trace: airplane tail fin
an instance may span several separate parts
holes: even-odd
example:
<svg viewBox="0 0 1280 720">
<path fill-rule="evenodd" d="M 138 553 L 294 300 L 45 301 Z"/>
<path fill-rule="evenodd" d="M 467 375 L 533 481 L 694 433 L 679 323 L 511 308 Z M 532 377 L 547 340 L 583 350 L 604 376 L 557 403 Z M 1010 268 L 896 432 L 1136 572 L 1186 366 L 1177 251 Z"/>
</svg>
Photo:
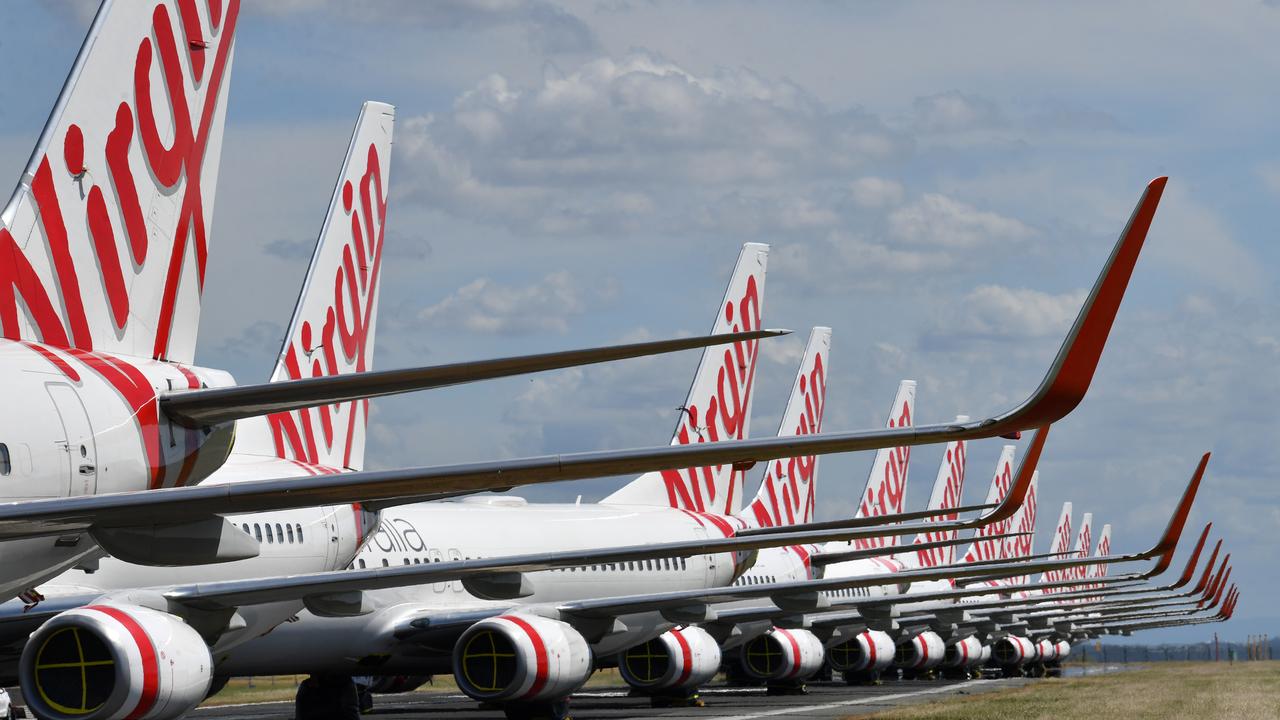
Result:
<svg viewBox="0 0 1280 720">
<path fill-rule="evenodd" d="M 1072 503 L 1068 501 L 1063 504 L 1061 513 L 1055 528 L 1049 552 L 1056 558 L 1064 558 L 1069 550 L 1072 530 Z M 1041 583 L 1054 583 L 1065 579 L 1065 570 L 1050 570 L 1042 573 Z M 1054 592 L 1052 589 L 1045 592 Z"/>
<path fill-rule="evenodd" d="M 997 559 L 1003 547 L 1003 541 L 992 538 L 1007 533 L 1013 517 L 976 529 L 973 542 L 962 557 L 962 562 L 967 563 Z M 1007 495 L 1012 484 L 1015 446 L 1007 445 L 1002 448 L 988 493 L 984 502 L 988 504 L 997 504 Z"/>
<path fill-rule="evenodd" d="M 818 465 L 818 456 L 807 456 L 769 462 L 756 497 L 740 515 L 748 524 L 759 527 L 786 526 L 807 523 L 813 519 Z M 820 433 L 825 404 L 831 334 L 831 328 L 815 327 L 811 332 L 778 432 L 779 437 Z"/>
<path fill-rule="evenodd" d="M 239 2 L 180 0 L 108 2 L 102 4 L 14 193 L 0 216 L 0 330 L 5 338 L 49 345 L 189 363 L 193 360 L 218 175 Z"/>
<path fill-rule="evenodd" d="M 1105 524 L 1102 529 L 1096 547 L 1094 556 L 1100 558 L 1110 555 L 1110 551 L 1112 527 L 1111 524 Z M 1101 578 L 1107 576 L 1108 564 L 1102 563 L 1097 565 L 1091 566 L 1090 570 L 1089 577 L 1094 578 Z"/>
<path fill-rule="evenodd" d="M 877 517 L 904 512 L 905 494 L 911 447 L 897 447 L 893 448 L 883 448 L 877 451 L 862 499 L 855 517 L 860 518 Z M 912 380 L 902 380 L 899 386 L 886 423 L 888 428 L 913 426 L 917 383 Z M 898 545 L 898 536 L 854 540 L 852 546 L 863 549 Z"/>
<path fill-rule="evenodd" d="M 363 104 L 274 372 L 271 381 L 340 375 L 372 370 L 388 190 L 389 167 L 395 111 L 392 105 L 370 101 Z M 237 450 L 244 453 L 272 455 L 321 468 L 358 470 L 363 467 L 369 400 L 364 399 L 240 420 L 237 429 Z"/>
<path fill-rule="evenodd" d="M 759 340 L 709 347 L 703 354 L 671 441 L 672 445 L 748 438 L 754 377 L 759 353 Z M 722 465 L 645 473 L 604 499 L 603 503 L 666 506 L 695 511 L 733 515 L 742 508 L 741 494 L 747 469 Z M 712 328 L 712 334 L 754 330 L 762 328 L 763 294 L 769 247 L 759 243 L 745 243 L 740 254 Z"/>
<path fill-rule="evenodd" d="M 952 441 L 946 446 L 934 484 L 927 509 L 944 511 L 930 518 L 931 522 L 952 522 L 959 516 L 954 512 L 945 512 L 959 506 L 962 494 L 966 467 L 967 441 Z M 915 551 L 915 563 L 922 568 L 954 564 L 955 545 Z M 928 531 L 918 534 L 912 545 L 949 541 L 958 536 L 958 530 L 940 532 Z M 968 422 L 970 417 L 962 415 L 956 418 L 956 422 Z"/>
<path fill-rule="evenodd" d="M 1009 533 L 1024 533 L 1017 537 L 1006 538 L 1000 557 L 1006 560 L 1013 560 L 1031 556 L 1034 551 L 1034 536 L 1038 510 L 1038 471 L 1033 474 L 1030 487 L 1023 504 L 1010 520 Z M 1009 579 L 1008 584 L 1021 585 L 1028 584 L 1030 580 L 1028 574 Z"/>
<path fill-rule="evenodd" d="M 1088 558 L 1092 544 L 1092 523 L 1093 517 L 1092 513 L 1085 513 L 1082 518 L 1075 544 L 1072 549 L 1072 556 L 1081 559 Z M 1084 579 L 1087 575 L 1089 566 L 1081 565 L 1069 570 L 1069 579 Z"/>
</svg>

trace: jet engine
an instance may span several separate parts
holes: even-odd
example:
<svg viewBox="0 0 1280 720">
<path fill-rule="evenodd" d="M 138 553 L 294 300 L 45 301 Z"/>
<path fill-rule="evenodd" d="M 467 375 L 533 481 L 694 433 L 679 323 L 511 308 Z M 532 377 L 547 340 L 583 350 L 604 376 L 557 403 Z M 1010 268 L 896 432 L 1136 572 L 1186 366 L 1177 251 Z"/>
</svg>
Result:
<svg viewBox="0 0 1280 720">
<path fill-rule="evenodd" d="M 996 663 L 1003 667 L 1013 667 L 1020 666 L 1033 660 L 1036 652 L 1035 647 L 1028 639 L 1013 635 L 1007 635 L 995 641 L 992 647 L 992 655 Z"/>
<path fill-rule="evenodd" d="M 939 635 L 931 631 L 925 631 L 897 644 L 894 662 L 896 667 L 908 670 L 925 670 L 936 666 L 943 661 L 946 653 L 945 643 Z"/>
<path fill-rule="evenodd" d="M 887 633 L 881 631 L 867 630 L 851 639 L 827 649 L 828 660 L 832 668 L 843 673 L 876 672 L 886 669 L 892 665 L 894 659 L 895 647 L 893 640 Z"/>
<path fill-rule="evenodd" d="M 1057 660 L 1064 660 L 1069 657 L 1071 650 L 1071 646 L 1069 642 L 1065 640 L 1060 640 L 1055 644 L 1056 656 Z"/>
<path fill-rule="evenodd" d="M 205 698 L 212 679 L 212 660 L 208 647 L 196 631 L 173 615 L 137 606 L 101 604 L 70 610 L 53 617 L 31 635 L 20 658 L 19 675 L 27 702 L 38 717 L 59 720 L 99 720 L 146 717 L 150 720 L 166 720 L 186 714 Z"/>
<path fill-rule="evenodd" d="M 712 680 L 720 668 L 721 654 L 719 644 L 702 628 L 692 626 L 667 631 L 657 638 L 628 649 L 619 656 L 619 670 L 622 677 L 631 687 L 648 692 L 663 692 L 696 688 Z"/>
<path fill-rule="evenodd" d="M 787 680 L 805 680 L 820 670 L 824 661 L 824 646 L 814 634 L 806 630 L 774 627 L 744 644 L 741 653 L 742 666 L 747 675 L 758 680 L 774 681 Z"/>
<path fill-rule="evenodd" d="M 572 626 L 559 621 L 522 613 L 511 613 L 479 621 L 466 630 L 456 643 L 453 654 L 454 675 L 460 689 L 474 699 L 482 701 L 511 701 L 528 702 L 553 700 L 567 696 L 585 684 L 593 669 L 592 653 L 586 640 Z"/>
<path fill-rule="evenodd" d="M 1050 662 L 1058 659 L 1056 644 L 1047 639 L 1043 639 L 1035 643 L 1036 647 L 1036 659 L 1041 662 Z"/>
<path fill-rule="evenodd" d="M 944 658 L 941 664 L 947 668 L 967 668 L 982 664 L 984 660 L 983 645 L 976 637 L 971 636 L 946 646 Z"/>
</svg>

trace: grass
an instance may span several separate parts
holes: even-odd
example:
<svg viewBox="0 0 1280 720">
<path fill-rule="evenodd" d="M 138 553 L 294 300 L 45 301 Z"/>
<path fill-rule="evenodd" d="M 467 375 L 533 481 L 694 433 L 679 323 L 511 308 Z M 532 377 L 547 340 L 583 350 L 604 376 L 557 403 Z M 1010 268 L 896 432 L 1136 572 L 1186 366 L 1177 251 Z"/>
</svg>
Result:
<svg viewBox="0 0 1280 720">
<path fill-rule="evenodd" d="M 222 691 L 203 702 L 202 707 L 237 704 L 293 700 L 299 683 L 307 677 L 306 674 L 249 678 L 233 678 Z M 426 693 L 436 692 L 455 693 L 459 692 L 453 677 L 449 675 L 438 675 L 429 683 L 413 692 Z M 622 682 L 615 668 L 595 672 L 585 687 L 619 686 Z"/>
<path fill-rule="evenodd" d="M 1250 718 L 1280 718 L 1280 662 L 1196 663 L 1155 663 L 1143 669 L 1079 678 L 1038 681 L 1022 688 L 917 705 L 860 717 L 881 720 L 986 720 L 990 718 L 1016 718 L 1020 720 L 1061 720 L 1109 718 L 1128 720 L 1184 718 L 1203 720 Z"/>
</svg>

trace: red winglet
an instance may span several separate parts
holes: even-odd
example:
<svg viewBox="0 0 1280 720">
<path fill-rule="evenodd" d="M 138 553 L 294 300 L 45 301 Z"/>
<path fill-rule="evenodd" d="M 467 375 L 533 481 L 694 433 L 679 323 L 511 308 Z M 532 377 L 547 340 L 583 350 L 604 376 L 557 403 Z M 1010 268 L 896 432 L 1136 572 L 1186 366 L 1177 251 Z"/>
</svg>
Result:
<svg viewBox="0 0 1280 720">
<path fill-rule="evenodd" d="M 1220 539 L 1216 544 L 1202 575 L 1200 580 L 1192 591 L 1193 595 L 1203 592 L 1209 583 L 1216 560 L 1223 541 Z"/>
<path fill-rule="evenodd" d="M 1149 556 L 1160 555 L 1155 567 L 1150 572 L 1149 576 L 1163 572 L 1169 565 L 1188 516 L 1197 491 L 1204 474 L 1211 453 L 1205 453 L 1202 457 L 1159 543 L 1149 552 Z"/>
<path fill-rule="evenodd" d="M 1220 567 L 1218 572 L 1210 584 L 1209 588 L 1205 591 L 1204 596 L 1199 603 L 1199 606 L 1203 606 L 1207 601 L 1221 590 L 1225 585 L 1224 581 L 1230 570 L 1229 563 L 1230 553 L 1224 559 L 1223 563 Z"/>
<path fill-rule="evenodd" d="M 1199 556 L 1207 539 L 1212 523 L 1207 523 L 1190 557 L 1182 575 L 1169 589 L 1177 589 L 1187 584 L 1192 579 Z"/>
<path fill-rule="evenodd" d="M 1037 429 L 1020 462 L 1012 483 L 1002 503 L 983 520 L 990 523 L 999 522 L 1012 517 L 1024 502 L 1032 482 L 1050 427 L 1046 425 Z"/>
<path fill-rule="evenodd" d="M 1025 427 L 1055 421 L 1071 412 L 1084 397 L 1090 384 L 1168 178 L 1159 176 L 1148 184 L 1072 329 L 1060 350 L 1052 372 L 1021 413 L 1017 412 L 1020 427 Z"/>
</svg>

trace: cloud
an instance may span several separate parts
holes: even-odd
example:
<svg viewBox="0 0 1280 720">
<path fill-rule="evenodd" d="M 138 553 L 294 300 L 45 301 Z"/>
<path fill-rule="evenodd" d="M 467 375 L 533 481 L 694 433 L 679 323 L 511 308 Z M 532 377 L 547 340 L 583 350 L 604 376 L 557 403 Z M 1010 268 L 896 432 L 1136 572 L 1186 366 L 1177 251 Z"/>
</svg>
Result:
<svg viewBox="0 0 1280 720">
<path fill-rule="evenodd" d="M 970 248 L 987 244 L 1023 240 L 1032 236 L 1035 231 L 1020 221 L 991 212 L 979 210 L 965 203 L 937 193 L 926 193 L 910 205 L 894 210 L 889 217 L 890 235 L 909 244 L 942 246 L 956 248 Z"/>
<path fill-rule="evenodd" d="M 954 309 L 946 314 L 942 326 L 934 331 L 935 336 L 942 337 L 999 340 L 1013 340 L 1062 336 L 1076 316 L 1087 294 L 1084 289 L 1056 295 L 1030 289 L 1010 288 L 994 285 L 984 285 L 976 288 L 962 299 Z"/>
<path fill-rule="evenodd" d="M 913 103 L 912 124 L 921 131 L 933 133 L 957 132 L 996 128 L 1004 126 L 1006 122 L 998 105 L 989 99 L 964 94 L 957 91 L 943 93 L 917 98 Z"/>
<path fill-rule="evenodd" d="M 904 195 L 904 189 L 901 183 L 891 180 L 875 177 L 863 177 L 851 183 L 851 192 L 855 203 L 859 206 L 865 208 L 880 208 L 900 204 Z"/>
<path fill-rule="evenodd" d="M 488 278 L 479 278 L 463 286 L 439 302 L 422 310 L 417 316 L 420 321 L 430 326 L 460 329 L 475 333 L 509 335 L 548 331 L 563 334 L 568 331 L 570 318 L 583 313 L 588 299 L 580 288 L 576 286 L 568 272 L 562 271 L 549 274 L 533 284 L 520 287 L 503 286 Z M 599 298 L 601 293 L 590 293 L 591 299 Z"/>
</svg>

